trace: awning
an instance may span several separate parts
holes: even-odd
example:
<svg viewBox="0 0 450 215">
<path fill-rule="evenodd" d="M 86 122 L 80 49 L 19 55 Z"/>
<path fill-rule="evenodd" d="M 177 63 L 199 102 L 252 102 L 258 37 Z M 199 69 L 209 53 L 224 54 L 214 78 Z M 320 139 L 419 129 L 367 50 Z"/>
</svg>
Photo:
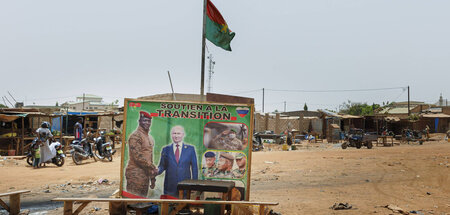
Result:
<svg viewBox="0 0 450 215">
<path fill-rule="evenodd" d="M 0 121 L 3 122 L 11 122 L 21 117 L 25 117 L 28 115 L 26 114 L 20 114 L 12 115 L 0 114 Z"/>
</svg>

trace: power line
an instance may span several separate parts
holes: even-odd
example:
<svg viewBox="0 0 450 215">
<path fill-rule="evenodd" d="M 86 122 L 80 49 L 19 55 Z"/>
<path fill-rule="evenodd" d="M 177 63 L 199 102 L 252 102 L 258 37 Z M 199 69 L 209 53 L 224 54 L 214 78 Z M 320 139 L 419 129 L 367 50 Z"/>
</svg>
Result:
<svg viewBox="0 0 450 215">
<path fill-rule="evenodd" d="M 290 92 L 308 92 L 317 93 L 336 92 L 353 92 L 372 91 L 379 91 L 388 90 L 401 89 L 405 90 L 407 88 L 405 87 L 392 87 L 388 88 L 377 88 L 359 89 L 342 89 L 320 90 L 305 90 L 299 89 L 295 90 L 279 89 L 265 89 L 271 91 Z"/>
</svg>

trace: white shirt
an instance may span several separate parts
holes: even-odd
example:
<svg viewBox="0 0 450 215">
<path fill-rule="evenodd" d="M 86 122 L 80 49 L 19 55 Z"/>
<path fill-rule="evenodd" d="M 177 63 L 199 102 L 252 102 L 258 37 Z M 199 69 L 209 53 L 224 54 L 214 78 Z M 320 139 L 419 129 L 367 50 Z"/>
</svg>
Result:
<svg viewBox="0 0 450 215">
<path fill-rule="evenodd" d="M 179 143 L 178 142 L 179 156 L 181 157 L 182 150 L 183 146 L 183 142 Z M 172 143 L 174 155 L 175 155 L 176 151 L 177 148 L 176 143 Z"/>
</svg>

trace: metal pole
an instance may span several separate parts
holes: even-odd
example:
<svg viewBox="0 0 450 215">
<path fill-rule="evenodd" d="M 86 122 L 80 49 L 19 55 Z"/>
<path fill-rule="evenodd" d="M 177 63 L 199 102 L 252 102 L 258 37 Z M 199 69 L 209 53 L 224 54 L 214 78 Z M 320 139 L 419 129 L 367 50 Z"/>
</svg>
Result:
<svg viewBox="0 0 450 215">
<path fill-rule="evenodd" d="M 85 93 L 83 93 L 83 100 L 82 109 L 84 112 L 85 104 Z"/>
<path fill-rule="evenodd" d="M 264 96 L 265 98 L 264 91 L 264 87 L 262 90 L 262 111 L 264 114 Z"/>
<path fill-rule="evenodd" d="M 284 101 L 284 112 L 286 112 L 286 101 Z"/>
<path fill-rule="evenodd" d="M 408 85 L 407 89 L 408 87 L 408 116 L 410 116 L 410 88 Z"/>
<path fill-rule="evenodd" d="M 171 79 L 170 72 L 168 71 L 167 70 L 168 74 L 168 75 L 171 87 L 173 98 L 174 102 L 176 99 L 174 92 L 173 85 Z"/>
<path fill-rule="evenodd" d="M 200 95 L 203 96 L 204 94 L 204 89 L 205 63 L 205 49 L 206 27 L 206 16 L 207 4 L 207 0 L 204 0 L 203 3 L 203 21 L 202 40 L 202 50 L 201 69 L 201 86 Z"/>
</svg>

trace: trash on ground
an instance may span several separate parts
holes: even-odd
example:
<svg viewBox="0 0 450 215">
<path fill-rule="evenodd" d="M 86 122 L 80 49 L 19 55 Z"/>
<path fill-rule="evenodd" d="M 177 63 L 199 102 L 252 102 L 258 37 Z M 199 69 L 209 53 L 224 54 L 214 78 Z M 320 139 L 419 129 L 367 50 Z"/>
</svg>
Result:
<svg viewBox="0 0 450 215">
<path fill-rule="evenodd" d="M 334 205 L 330 207 L 330 209 L 337 210 L 347 210 L 352 208 L 352 205 L 351 205 L 347 203 L 335 203 Z"/>
</svg>

